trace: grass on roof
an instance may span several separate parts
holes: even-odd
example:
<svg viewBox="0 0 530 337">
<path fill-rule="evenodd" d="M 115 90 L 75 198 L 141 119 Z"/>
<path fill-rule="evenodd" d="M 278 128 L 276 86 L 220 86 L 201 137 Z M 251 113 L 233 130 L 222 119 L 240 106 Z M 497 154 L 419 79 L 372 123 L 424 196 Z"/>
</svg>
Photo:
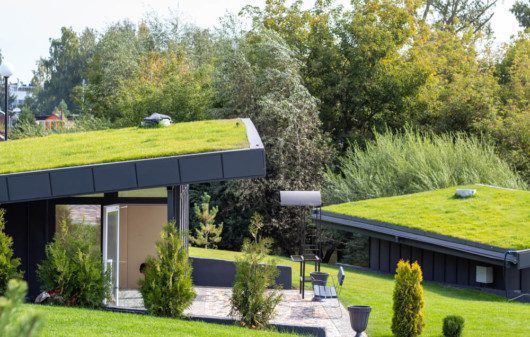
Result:
<svg viewBox="0 0 530 337">
<path fill-rule="evenodd" d="M 523 303 L 511 302 L 501 297 L 469 289 L 461 289 L 432 282 L 424 281 L 425 307 L 424 313 L 426 324 L 421 337 L 442 337 L 442 328 L 443 318 L 448 315 L 462 315 L 465 319 L 464 337 L 478 337 L 491 335 L 494 330 L 504 337 L 513 337 L 530 336 L 530 326 L 527 321 L 530 316 L 530 305 Z M 392 303 L 392 294 L 394 286 L 393 276 L 370 272 L 345 268 L 346 277 L 340 295 L 340 300 L 344 306 L 355 305 L 368 305 L 372 307 L 368 326 L 367 335 L 371 337 L 391 337 Z M 191 247 L 189 256 L 234 260 L 241 253 L 235 252 Z M 278 264 L 292 266 L 292 275 L 293 287 L 298 287 L 299 265 L 288 258 L 276 257 Z M 336 266 L 322 264 L 321 270 L 336 277 L 338 270 Z M 333 316 L 336 311 L 329 311 Z M 307 290 L 312 285 L 307 284 Z M 306 294 L 306 301 L 310 300 Z"/>
<path fill-rule="evenodd" d="M 512 190 L 478 185 L 480 186 L 463 186 L 413 194 L 393 197 L 372 199 L 323 207 L 323 210 L 340 214 L 379 221 L 482 243 L 488 245 L 505 248 L 518 249 L 530 248 L 530 192 L 521 190 Z M 472 188 L 477 190 L 477 195 L 464 199 L 454 198 L 456 188 Z"/>
<path fill-rule="evenodd" d="M 245 148 L 249 146 L 244 123 L 239 120 L 218 120 L 181 123 L 159 128 L 128 128 L 76 133 L 57 134 L 43 137 L 0 142 L 0 174 L 13 173 L 83 165 L 103 163 L 206 152 L 232 149 Z"/>
</svg>

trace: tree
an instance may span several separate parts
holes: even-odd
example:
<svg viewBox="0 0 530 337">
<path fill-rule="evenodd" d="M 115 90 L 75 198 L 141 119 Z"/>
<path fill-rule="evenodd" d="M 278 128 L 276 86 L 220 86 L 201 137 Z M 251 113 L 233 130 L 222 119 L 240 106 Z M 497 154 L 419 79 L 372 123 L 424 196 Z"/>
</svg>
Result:
<svg viewBox="0 0 530 337">
<path fill-rule="evenodd" d="M 218 207 L 214 207 L 210 208 L 210 203 L 211 197 L 205 192 L 202 197 L 200 206 L 197 204 L 194 205 L 194 210 L 195 216 L 199 222 L 199 228 L 195 228 L 196 236 L 189 238 L 192 243 L 198 246 L 204 246 L 206 249 L 211 248 L 217 248 L 216 244 L 221 241 L 221 234 L 223 230 L 223 224 L 215 225 L 215 219 L 218 212 Z"/>
<path fill-rule="evenodd" d="M 393 295 L 393 306 L 392 329 L 394 336 L 399 337 L 413 337 L 421 335 L 424 325 L 424 320 L 423 311 L 424 305 L 422 280 L 423 280 L 421 268 L 417 262 L 411 264 L 407 261 L 400 260 L 398 263 L 395 276 L 395 283 Z"/>
<path fill-rule="evenodd" d="M 278 194 L 279 190 L 310 190 L 319 189 L 322 178 L 324 165 L 328 162 L 331 152 L 326 138 L 320 128 L 321 124 L 318 118 L 317 100 L 304 87 L 299 71 L 300 66 L 292 51 L 276 33 L 266 30 L 248 33 L 244 38 L 228 44 L 237 48 L 228 47 L 224 56 L 216 83 L 219 93 L 220 103 L 227 117 L 238 116 L 250 116 L 260 133 L 267 153 L 267 174 L 266 178 L 237 182 L 232 185 L 231 191 L 237 195 L 242 209 L 259 212 L 264 218 L 267 234 L 272 235 L 280 247 L 286 252 L 290 252 L 299 247 L 304 238 L 300 237 L 299 229 L 291 224 L 306 222 L 309 212 L 299 212 L 280 207 Z"/>
<path fill-rule="evenodd" d="M 36 336 L 41 329 L 42 321 L 41 316 L 28 309 L 24 304 L 27 291 L 27 286 L 26 282 L 18 280 L 10 280 L 7 286 L 7 290 L 4 297 L 0 297 L 0 336 L 5 337 L 29 337 Z"/>
<path fill-rule="evenodd" d="M 527 1 L 525 4 L 524 0 L 519 0 L 514 3 L 514 4 L 511 9 L 511 11 L 515 16 L 519 23 L 519 25 L 525 28 L 529 28 L 530 26 L 530 5 Z"/>
<path fill-rule="evenodd" d="M 4 217 L 5 213 L 3 209 L 0 209 L 0 295 L 4 295 L 7 289 L 9 280 L 14 279 L 20 279 L 24 276 L 18 269 L 21 263 L 19 258 L 14 258 L 13 245 L 12 238 L 8 236 L 5 232 L 5 224 Z"/>
<path fill-rule="evenodd" d="M 139 281 L 140 291 L 142 295 L 146 309 L 150 314 L 167 317 L 180 317 L 185 309 L 190 306 L 196 295 L 192 286 L 192 270 L 187 251 L 182 245 L 182 241 L 174 223 L 169 223 L 164 226 L 161 234 L 161 238 L 156 244 L 156 257 L 149 256 L 146 260 L 144 272 L 145 278 Z"/>
</svg>

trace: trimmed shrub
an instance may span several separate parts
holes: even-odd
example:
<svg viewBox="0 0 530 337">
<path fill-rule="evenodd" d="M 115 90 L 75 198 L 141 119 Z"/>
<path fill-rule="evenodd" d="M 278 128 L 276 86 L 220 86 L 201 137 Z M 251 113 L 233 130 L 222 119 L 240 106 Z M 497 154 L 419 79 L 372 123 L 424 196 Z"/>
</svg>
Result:
<svg viewBox="0 0 530 337">
<path fill-rule="evenodd" d="M 444 337 L 461 337 L 463 332 L 465 321 L 463 317 L 455 315 L 449 315 L 444 318 L 443 323 L 443 333 Z"/>
<path fill-rule="evenodd" d="M 265 328 L 274 313 L 274 309 L 281 300 L 283 296 L 278 292 L 279 287 L 275 287 L 275 280 L 279 273 L 277 269 L 274 261 L 270 261 L 266 264 L 262 263 L 269 252 L 272 240 L 268 239 L 264 239 L 260 241 L 253 241 L 245 240 L 242 250 L 243 255 L 236 260 L 236 274 L 231 301 L 231 311 L 230 315 L 240 317 L 240 325 L 255 329 Z M 272 287 L 273 289 L 267 290 Z"/>
<path fill-rule="evenodd" d="M 422 283 L 422 270 L 417 262 L 411 264 L 407 261 L 400 260 L 397 266 L 395 278 L 395 286 L 393 296 L 393 306 L 392 331 L 395 336 L 400 337 L 413 337 L 421 335 L 424 324 L 423 310 L 424 304 L 424 298 Z"/>
<path fill-rule="evenodd" d="M 104 273 L 101 260 L 100 248 L 95 237 L 97 227 L 83 224 L 71 225 L 64 218 L 61 222 L 52 242 L 46 246 L 46 258 L 38 267 L 37 274 L 42 286 L 42 290 L 57 294 L 53 299 L 57 303 L 69 306 L 76 306 L 96 308 L 102 305 L 103 300 L 110 298 L 110 273 Z"/>
<path fill-rule="evenodd" d="M 161 238 L 156 244 L 157 257 L 147 257 L 144 270 L 145 278 L 139 281 L 140 291 L 143 297 L 144 305 L 149 313 L 157 316 L 172 317 L 177 317 L 181 316 L 184 310 L 190 306 L 196 295 L 192 285 L 192 269 L 186 248 L 184 247 L 175 223 L 169 223 L 164 226 L 161 234 Z"/>
<path fill-rule="evenodd" d="M 23 273 L 18 270 L 20 263 L 20 259 L 14 258 L 12 238 L 8 236 L 5 232 L 4 210 L 0 208 L 0 295 L 4 294 L 7 288 L 8 282 L 11 279 L 20 279 L 23 277 Z"/>
<path fill-rule="evenodd" d="M 18 280 L 10 280 L 6 288 L 5 297 L 0 297 L 0 336 L 5 337 L 29 337 L 37 335 L 41 326 L 41 317 L 24 306 L 23 305 L 27 291 L 27 286 L 26 282 Z"/>
</svg>

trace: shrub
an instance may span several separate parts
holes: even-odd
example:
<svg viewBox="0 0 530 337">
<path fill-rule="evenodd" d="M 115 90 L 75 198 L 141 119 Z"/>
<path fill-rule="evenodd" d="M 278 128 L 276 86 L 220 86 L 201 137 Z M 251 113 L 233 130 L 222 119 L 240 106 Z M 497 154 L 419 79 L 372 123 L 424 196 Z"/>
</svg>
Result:
<svg viewBox="0 0 530 337">
<path fill-rule="evenodd" d="M 37 274 L 44 291 L 53 291 L 58 293 L 57 302 L 70 306 L 95 307 L 101 306 L 104 299 L 108 299 L 110 295 L 110 273 L 103 273 L 100 250 L 95 237 L 96 227 L 84 224 L 70 225 L 64 219 L 59 223 L 59 227 L 52 242 L 46 246 L 46 258 L 38 267 Z"/>
<path fill-rule="evenodd" d="M 464 326 L 465 321 L 463 317 L 454 315 L 449 315 L 444 318 L 443 323 L 443 333 L 444 337 L 461 337 L 463 332 Z"/>
<path fill-rule="evenodd" d="M 28 337 L 35 336 L 40 329 L 41 324 L 41 320 L 40 316 L 23 307 L 24 300 L 27 292 L 27 285 L 24 281 L 16 280 L 9 280 L 4 297 L 0 297 L 0 336 L 5 337 Z"/>
<path fill-rule="evenodd" d="M 194 206 L 194 210 L 195 216 L 199 222 L 199 228 L 195 229 L 196 233 L 196 237 L 190 237 L 190 241 L 197 246 L 204 246 L 205 249 L 212 248 L 217 248 L 216 244 L 221 241 L 221 234 L 223 230 L 223 224 L 215 225 L 215 219 L 218 212 L 218 207 L 214 207 L 210 208 L 210 203 L 211 197 L 206 193 L 204 193 L 201 198 L 201 202 L 200 206 L 196 204 Z"/>
<path fill-rule="evenodd" d="M 393 296 L 393 307 L 392 330 L 393 334 L 398 337 L 412 337 L 420 335 L 424 326 L 423 309 L 424 305 L 422 281 L 422 272 L 419 265 L 416 261 L 412 265 L 407 261 L 400 260 L 397 266 L 395 278 L 395 286 Z"/>
<path fill-rule="evenodd" d="M 8 282 L 11 279 L 21 279 L 23 275 L 17 270 L 20 265 L 20 259 L 13 257 L 12 238 L 7 235 L 4 231 L 5 227 L 4 214 L 4 210 L 0 208 L 0 295 L 4 294 L 7 288 Z"/>
<path fill-rule="evenodd" d="M 174 222 L 164 225 L 161 235 L 161 240 L 157 241 L 156 245 L 157 257 L 147 257 L 144 270 L 145 278 L 139 282 L 140 287 L 140 291 L 143 297 L 144 304 L 149 313 L 157 316 L 174 317 L 180 316 L 185 309 L 190 306 L 196 295 L 192 287 L 192 268 L 188 258 L 188 254 L 186 249 L 183 244 Z"/>
<path fill-rule="evenodd" d="M 254 241 L 244 240 L 242 251 L 244 255 L 236 260 L 236 274 L 231 301 L 231 316 L 239 315 L 241 325 L 254 329 L 259 329 L 266 326 L 274 313 L 275 308 L 282 298 L 277 288 L 271 290 L 267 290 L 275 284 L 275 280 L 278 275 L 278 271 L 275 262 L 270 260 L 268 264 L 263 264 L 264 259 L 269 252 L 272 241 L 269 239 L 264 239 L 260 241 Z"/>
</svg>

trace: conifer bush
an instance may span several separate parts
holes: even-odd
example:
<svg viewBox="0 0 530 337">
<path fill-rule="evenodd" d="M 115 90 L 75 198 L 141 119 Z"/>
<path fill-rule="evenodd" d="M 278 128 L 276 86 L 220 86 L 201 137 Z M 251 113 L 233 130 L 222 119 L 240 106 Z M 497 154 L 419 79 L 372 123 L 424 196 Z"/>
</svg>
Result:
<svg viewBox="0 0 530 337">
<path fill-rule="evenodd" d="M 161 238 L 156 244 L 157 257 L 148 257 L 145 263 L 144 273 L 145 277 L 139 281 L 140 291 L 143 297 L 144 305 L 149 313 L 157 316 L 170 317 L 177 317 L 181 316 L 184 310 L 189 307 L 195 298 L 196 294 L 192 286 L 192 267 L 189 261 L 188 253 L 182 242 L 180 235 L 174 223 L 169 223 L 164 226 L 161 234 Z"/>
<path fill-rule="evenodd" d="M 395 284 L 393 296 L 393 305 L 392 332 L 397 337 L 413 337 L 421 335 L 424 324 L 423 307 L 424 309 L 424 296 L 422 282 L 423 279 L 420 265 L 415 261 L 412 265 L 407 261 L 400 260 L 398 263 L 395 276 Z"/>
<path fill-rule="evenodd" d="M 20 265 L 20 259 L 14 257 L 13 249 L 13 245 L 12 238 L 8 236 L 5 232 L 4 210 L 0 208 L 0 295 L 4 294 L 7 288 L 8 282 L 11 279 L 21 279 L 23 275 L 18 269 Z"/>
<path fill-rule="evenodd" d="M 216 225 L 215 221 L 218 211 L 218 207 L 210 207 L 211 196 L 206 193 L 202 194 L 200 205 L 196 204 L 194 206 L 194 210 L 195 216 L 199 222 L 199 227 L 195 229 L 196 235 L 195 237 L 189 237 L 190 241 L 195 245 L 201 247 L 203 245 L 205 249 L 212 248 L 217 248 L 217 244 L 222 240 L 221 236 L 223 229 L 223 224 Z"/>
<path fill-rule="evenodd" d="M 96 237 L 97 227 L 84 224 L 73 225 L 64 219 L 59 222 L 59 227 L 52 242 L 46 246 L 46 259 L 38 265 L 37 274 L 42 286 L 42 290 L 57 294 L 53 299 L 55 303 L 67 305 L 93 308 L 100 307 L 105 299 L 110 298 L 110 273 L 103 273 L 100 250 Z"/>
<path fill-rule="evenodd" d="M 8 282 L 5 293 L 5 297 L 0 297 L 0 336 L 5 337 L 29 337 L 36 336 L 40 329 L 41 325 L 41 319 L 39 315 L 29 310 L 23 306 L 27 290 L 27 284 L 23 281 L 13 279 Z"/>
<path fill-rule="evenodd" d="M 463 332 L 464 326 L 465 321 L 463 317 L 455 315 L 449 315 L 444 318 L 443 323 L 443 333 L 444 337 L 461 337 Z"/>
</svg>

